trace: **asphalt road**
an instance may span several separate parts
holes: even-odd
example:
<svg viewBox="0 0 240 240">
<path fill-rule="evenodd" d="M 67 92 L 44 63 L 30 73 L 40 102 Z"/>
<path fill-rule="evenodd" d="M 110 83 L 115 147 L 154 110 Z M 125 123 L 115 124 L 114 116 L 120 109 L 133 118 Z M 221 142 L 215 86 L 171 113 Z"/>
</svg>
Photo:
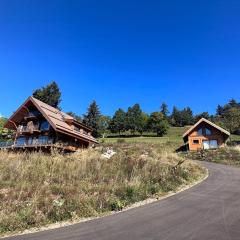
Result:
<svg viewBox="0 0 240 240">
<path fill-rule="evenodd" d="M 219 164 L 203 163 L 209 169 L 210 175 L 206 180 L 192 188 L 160 201 L 113 215 L 83 223 L 52 230 L 45 231 L 32 234 L 6 238 L 10 240 L 93 240 L 173 240 L 240 240 L 240 169 Z"/>
</svg>

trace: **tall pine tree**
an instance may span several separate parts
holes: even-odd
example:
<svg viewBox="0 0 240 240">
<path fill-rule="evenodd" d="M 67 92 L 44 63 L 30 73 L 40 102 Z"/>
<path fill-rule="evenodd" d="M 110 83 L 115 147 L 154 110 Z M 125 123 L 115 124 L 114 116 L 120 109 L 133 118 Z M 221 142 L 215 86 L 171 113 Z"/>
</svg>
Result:
<svg viewBox="0 0 240 240">
<path fill-rule="evenodd" d="M 163 114 L 166 118 L 169 112 L 168 109 L 168 106 L 164 101 L 161 105 L 160 110 L 162 114 Z"/>
<path fill-rule="evenodd" d="M 53 82 L 46 86 L 36 90 L 33 93 L 33 97 L 34 97 L 43 102 L 53 107 L 58 108 L 61 101 L 61 93 L 59 88 L 56 82 L 54 80 Z"/>
<path fill-rule="evenodd" d="M 99 130 L 100 128 L 99 123 L 101 114 L 100 111 L 99 107 L 96 102 L 95 99 L 89 106 L 86 114 L 84 115 L 83 122 L 85 124 L 89 127 L 93 129 L 93 131 L 92 135 L 95 137 L 99 137 L 100 135 Z"/>
</svg>

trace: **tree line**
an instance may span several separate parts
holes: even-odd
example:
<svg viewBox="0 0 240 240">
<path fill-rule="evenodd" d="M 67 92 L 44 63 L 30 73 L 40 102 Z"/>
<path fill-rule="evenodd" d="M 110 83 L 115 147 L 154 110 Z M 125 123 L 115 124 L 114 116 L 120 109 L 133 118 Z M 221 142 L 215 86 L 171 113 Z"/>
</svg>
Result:
<svg viewBox="0 0 240 240">
<path fill-rule="evenodd" d="M 98 137 L 103 136 L 108 132 L 114 133 L 120 135 L 126 132 L 133 134 L 142 134 L 147 132 L 156 133 L 157 136 L 163 136 L 167 133 L 170 126 L 177 127 L 182 127 L 194 124 L 196 122 L 203 117 L 223 127 L 232 133 L 240 134 L 240 103 L 233 99 L 232 98 L 229 102 L 222 106 L 218 105 L 216 109 L 216 114 L 210 116 L 208 112 L 204 112 L 194 115 L 190 107 L 186 107 L 182 109 L 178 109 L 175 105 L 173 108 L 171 113 L 169 112 L 168 105 L 163 102 L 158 110 L 149 114 L 145 113 L 141 108 L 140 104 L 137 103 L 132 106 L 128 107 L 127 112 L 120 108 L 116 110 L 112 117 L 108 116 L 102 114 L 98 105 L 95 100 L 90 104 L 85 114 L 84 113 L 81 117 L 73 112 L 67 112 L 77 120 L 85 124 L 93 129 L 93 136 Z M 53 82 L 46 86 L 38 89 L 33 92 L 34 97 L 52 106 L 60 109 L 61 97 L 61 92 L 56 82 Z M 3 136 L 9 133 L 2 129 L 6 119 L 0 117 L 0 135 Z"/>
<path fill-rule="evenodd" d="M 158 110 L 149 114 L 145 113 L 141 108 L 140 104 L 137 103 L 129 107 L 126 112 L 121 108 L 116 110 L 112 117 L 103 115 L 100 110 L 99 106 L 95 100 L 90 104 L 85 114 L 84 113 L 81 117 L 73 112 L 67 112 L 79 121 L 82 122 L 93 129 L 93 135 L 96 137 L 102 136 L 107 132 L 116 133 L 120 135 L 127 131 L 133 134 L 142 134 L 145 132 L 153 132 L 157 134 L 157 136 L 162 136 L 166 134 L 170 126 L 178 127 L 182 127 L 194 124 L 196 122 L 203 117 L 212 121 L 227 129 L 232 133 L 240 133 L 240 103 L 233 99 L 231 99 L 228 103 L 222 106 L 218 104 L 215 115 L 211 115 L 207 112 L 203 112 L 199 114 L 195 115 L 190 107 L 186 107 L 182 109 L 178 109 L 175 105 L 173 108 L 171 114 L 167 104 L 163 102 Z M 33 92 L 34 97 L 52 106 L 60 109 L 61 93 L 59 88 L 56 82 L 52 82 L 52 83 Z"/>
</svg>

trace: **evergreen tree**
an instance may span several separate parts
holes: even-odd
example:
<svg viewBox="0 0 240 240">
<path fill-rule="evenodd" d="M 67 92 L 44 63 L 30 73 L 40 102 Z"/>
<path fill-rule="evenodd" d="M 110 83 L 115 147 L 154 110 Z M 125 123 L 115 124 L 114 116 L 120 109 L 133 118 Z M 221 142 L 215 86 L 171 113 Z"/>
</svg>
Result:
<svg viewBox="0 0 240 240">
<path fill-rule="evenodd" d="M 82 122 L 82 120 L 81 116 L 78 115 L 71 111 L 67 112 L 67 114 L 71 116 L 76 120 L 79 122 Z"/>
<path fill-rule="evenodd" d="M 207 112 L 203 112 L 199 114 L 198 114 L 193 118 L 195 118 L 195 122 L 199 121 L 201 118 L 210 119 L 209 113 Z"/>
<path fill-rule="evenodd" d="M 171 121 L 172 125 L 178 127 L 182 127 L 186 125 L 190 125 L 193 124 L 194 120 L 193 114 L 192 110 L 188 107 L 187 107 L 180 111 L 174 105 L 173 111 L 171 117 Z"/>
<path fill-rule="evenodd" d="M 127 130 L 130 130 L 132 134 L 133 133 L 138 132 L 142 132 L 142 111 L 139 104 L 135 104 L 133 107 L 129 107 L 127 112 L 126 115 L 126 126 Z"/>
<path fill-rule="evenodd" d="M 232 108 L 236 108 L 240 109 L 240 103 L 238 103 L 235 99 L 231 99 L 230 101 L 229 99 L 229 102 L 223 106 L 219 105 L 217 107 L 216 114 L 220 116 L 224 115 L 226 112 Z"/>
<path fill-rule="evenodd" d="M 157 136 L 161 137 L 166 134 L 169 128 L 169 124 L 162 112 L 154 112 L 150 115 L 149 122 L 149 129 L 157 133 Z"/>
<path fill-rule="evenodd" d="M 171 123 L 172 125 L 177 127 L 178 126 L 180 125 L 181 121 L 181 116 L 179 115 L 181 115 L 179 110 L 178 110 L 176 106 L 174 106 L 173 109 L 170 119 L 171 119 Z"/>
<path fill-rule="evenodd" d="M 220 116 L 222 115 L 224 110 L 222 106 L 220 105 L 217 106 L 216 114 Z"/>
<path fill-rule="evenodd" d="M 194 123 L 194 119 L 192 109 L 191 111 L 190 107 L 187 107 L 183 109 L 180 113 L 181 123 L 180 121 L 180 126 L 192 125 Z"/>
<path fill-rule="evenodd" d="M 229 106 L 229 108 L 240 108 L 240 104 L 234 99 L 231 99 L 228 104 Z"/>
<path fill-rule="evenodd" d="M 109 130 L 114 133 L 119 133 L 120 136 L 121 132 L 125 131 L 126 123 L 126 114 L 120 107 L 115 113 L 111 121 L 110 122 L 109 126 Z"/>
<path fill-rule="evenodd" d="M 33 93 L 33 97 L 34 97 L 47 104 L 56 108 L 59 108 L 59 105 L 61 101 L 61 93 L 59 88 L 56 82 L 54 80 L 53 82 L 46 86 L 36 90 Z"/>
<path fill-rule="evenodd" d="M 89 127 L 93 129 L 93 131 L 92 135 L 95 137 L 99 137 L 100 133 L 99 132 L 100 128 L 99 127 L 99 122 L 101 114 L 98 106 L 95 100 L 89 105 L 89 106 L 86 114 L 84 115 L 83 122 L 85 124 Z"/>
<path fill-rule="evenodd" d="M 164 102 L 161 104 L 161 108 L 160 109 L 162 110 L 160 110 L 162 114 L 166 117 L 167 117 L 168 113 L 169 113 L 167 104 Z"/>
</svg>

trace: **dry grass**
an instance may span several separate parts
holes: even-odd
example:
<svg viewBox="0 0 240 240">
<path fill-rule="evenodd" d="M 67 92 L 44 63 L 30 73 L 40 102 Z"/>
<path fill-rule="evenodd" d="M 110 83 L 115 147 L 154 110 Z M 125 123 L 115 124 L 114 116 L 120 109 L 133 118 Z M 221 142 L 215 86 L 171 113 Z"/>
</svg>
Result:
<svg viewBox="0 0 240 240">
<path fill-rule="evenodd" d="M 208 161 L 211 162 L 225 164 L 235 166 L 240 166 L 240 146 L 236 146 L 232 147 L 228 146 L 228 147 L 221 148 L 213 150 L 207 150 L 196 152 L 191 152 L 185 153 L 182 155 L 189 159 L 198 160 Z"/>
<path fill-rule="evenodd" d="M 236 145 L 238 146 L 232 147 L 232 149 L 240 153 L 240 145 Z"/>
<path fill-rule="evenodd" d="M 85 217 L 96 216 L 105 212 L 116 210 L 120 210 L 125 206 L 134 202 L 175 190 L 182 185 L 197 180 L 205 175 L 205 170 L 198 165 L 187 161 L 179 165 L 177 164 L 182 162 L 179 156 L 166 150 L 158 144 L 153 144 L 139 143 L 133 144 L 120 143 L 111 145 L 118 154 L 109 159 L 103 158 L 101 153 L 105 151 L 106 145 L 97 149 L 89 149 L 70 155 L 61 155 L 57 153 L 46 155 L 42 153 L 20 154 L 0 152 L 0 233 L 3 233 L 35 227 L 59 221 L 68 220 Z"/>
</svg>

